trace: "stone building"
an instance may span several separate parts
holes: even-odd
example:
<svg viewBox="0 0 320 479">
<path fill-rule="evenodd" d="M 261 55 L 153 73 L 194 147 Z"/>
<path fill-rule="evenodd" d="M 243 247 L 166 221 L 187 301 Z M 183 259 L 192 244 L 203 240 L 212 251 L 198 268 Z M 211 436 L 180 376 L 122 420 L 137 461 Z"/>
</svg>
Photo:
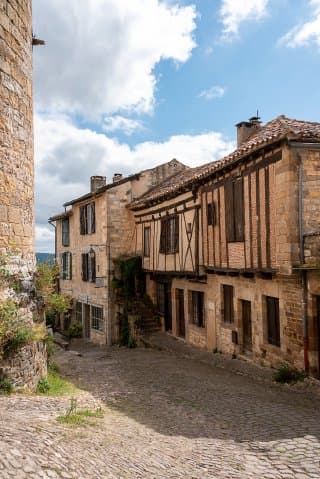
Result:
<svg viewBox="0 0 320 479">
<path fill-rule="evenodd" d="M 84 338 L 99 344 L 109 344 L 119 341 L 119 323 L 117 319 L 116 306 L 112 301 L 112 292 L 111 283 L 114 273 L 114 260 L 122 256 L 130 256 L 136 251 L 135 221 L 132 213 L 126 206 L 134 199 L 142 195 L 179 171 L 185 171 L 186 167 L 176 160 L 172 161 L 127 177 L 115 173 L 112 183 L 106 184 L 106 178 L 102 176 L 91 176 L 91 188 L 88 194 L 65 203 L 66 212 L 50 217 L 49 222 L 56 225 L 56 257 L 61 269 L 60 284 L 60 291 L 73 298 L 73 309 L 62 317 L 60 326 L 61 330 L 67 330 L 71 322 L 77 320 L 82 323 Z"/>
<path fill-rule="evenodd" d="M 0 2 L 0 166 L 0 253 L 2 258 L 6 258 L 7 268 L 21 280 L 26 294 L 31 284 L 35 265 L 34 250 L 34 214 L 33 131 L 32 67 L 32 48 L 34 40 L 32 34 L 32 15 L 31 0 L 5 0 Z M 30 377 L 26 378 L 20 377 L 20 384 L 36 383 L 45 368 L 41 353 L 32 354 L 30 360 L 29 353 L 25 352 L 26 357 L 23 369 L 30 372 Z M 0 292 L 0 300 L 4 301 L 10 292 L 2 285 Z M 30 306 L 24 304 L 23 313 L 32 318 Z M 36 369 L 32 367 L 32 362 L 37 355 L 39 360 L 37 366 L 38 374 L 34 374 Z M 13 369 L 19 371 L 19 361 L 16 357 Z"/>
<path fill-rule="evenodd" d="M 170 178 L 129 205 L 135 217 L 137 240 L 136 254 L 141 254 L 147 281 L 147 291 L 156 303 L 159 313 L 163 315 L 165 329 L 193 344 L 206 349 L 239 355 L 245 355 L 257 362 L 277 366 L 285 360 L 316 375 L 320 373 L 320 241 L 320 124 L 294 120 L 281 116 L 262 126 L 258 117 L 238 124 L 238 148 L 222 160 L 191 169 Z"/>
</svg>

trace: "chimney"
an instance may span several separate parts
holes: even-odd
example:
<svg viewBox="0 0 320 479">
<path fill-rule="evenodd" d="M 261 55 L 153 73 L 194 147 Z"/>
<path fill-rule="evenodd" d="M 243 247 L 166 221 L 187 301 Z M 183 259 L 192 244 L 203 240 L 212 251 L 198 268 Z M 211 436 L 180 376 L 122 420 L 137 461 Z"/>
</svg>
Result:
<svg viewBox="0 0 320 479">
<path fill-rule="evenodd" d="M 236 123 L 237 131 L 237 147 L 239 148 L 245 141 L 249 139 L 250 136 L 258 130 L 259 130 L 261 123 L 259 115 L 252 117 L 247 121 L 243 121 L 237 124 Z"/>
<path fill-rule="evenodd" d="M 106 177 L 104 176 L 91 176 L 90 180 L 91 186 L 91 190 L 90 190 L 92 193 L 97 191 L 100 188 L 106 185 Z"/>
<path fill-rule="evenodd" d="M 121 180 L 123 176 L 121 173 L 114 173 L 113 178 L 113 182 L 116 182 Z"/>
</svg>

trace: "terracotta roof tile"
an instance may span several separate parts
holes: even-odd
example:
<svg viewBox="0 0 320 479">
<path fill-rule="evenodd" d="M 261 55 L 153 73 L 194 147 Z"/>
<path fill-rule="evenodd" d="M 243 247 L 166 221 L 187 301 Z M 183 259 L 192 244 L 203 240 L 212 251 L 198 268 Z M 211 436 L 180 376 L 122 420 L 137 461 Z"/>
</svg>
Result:
<svg viewBox="0 0 320 479">
<path fill-rule="evenodd" d="M 238 160 L 250 153 L 261 148 L 267 144 L 286 138 L 304 140 L 309 139 L 320 140 L 320 123 L 303 121 L 294 119 L 290 119 L 282 115 L 262 126 L 251 135 L 242 145 L 229 155 L 218 161 L 211 162 L 194 168 L 191 168 L 171 177 L 156 187 L 150 190 L 129 205 L 131 209 L 139 209 L 148 207 L 151 202 L 161 200 L 168 196 L 179 194 L 185 188 L 190 187 L 193 183 L 210 175 L 216 172 Z"/>
</svg>

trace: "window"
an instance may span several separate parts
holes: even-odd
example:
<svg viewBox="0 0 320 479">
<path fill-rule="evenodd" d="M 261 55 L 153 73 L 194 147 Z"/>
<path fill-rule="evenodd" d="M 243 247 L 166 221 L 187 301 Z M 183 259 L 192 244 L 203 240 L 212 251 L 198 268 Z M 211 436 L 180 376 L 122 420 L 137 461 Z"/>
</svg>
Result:
<svg viewBox="0 0 320 479">
<path fill-rule="evenodd" d="M 70 252 L 66 252 L 61 254 L 61 279 L 66 280 L 71 280 L 72 278 L 72 256 Z"/>
<path fill-rule="evenodd" d="M 276 346 L 280 347 L 280 329 L 279 306 L 279 299 L 277 298 L 266 296 L 266 300 L 267 322 L 267 335 L 268 343 Z"/>
<path fill-rule="evenodd" d="M 143 248 L 144 252 L 143 253 L 145 257 L 150 257 L 150 227 L 145 227 L 144 230 L 144 239 Z"/>
<path fill-rule="evenodd" d="M 244 241 L 244 203 L 243 182 L 243 178 L 228 181 L 225 185 L 225 206 L 226 228 L 226 234 L 227 242 Z"/>
<path fill-rule="evenodd" d="M 94 252 L 92 253 L 88 253 L 82 254 L 82 280 L 84 281 L 91 282 L 95 282 L 96 278 L 96 257 Z"/>
<path fill-rule="evenodd" d="M 216 223 L 215 205 L 213 202 L 211 203 L 207 203 L 207 224 L 210 225 L 214 226 Z"/>
<path fill-rule="evenodd" d="M 82 325 L 82 303 L 80 302 L 76 302 L 76 321 L 81 323 Z"/>
<path fill-rule="evenodd" d="M 195 325 L 199 327 L 203 328 L 205 327 L 204 308 L 204 293 L 202 292 L 195 291 L 191 291 L 189 292 L 190 318 L 190 322 Z"/>
<path fill-rule="evenodd" d="M 103 308 L 101 307 L 91 306 L 91 328 L 99 331 L 103 331 L 104 327 L 103 310 Z"/>
<path fill-rule="evenodd" d="M 165 253 L 165 254 L 178 252 L 179 248 L 179 217 L 176 215 L 161 220 L 160 248 L 160 253 Z"/>
<path fill-rule="evenodd" d="M 62 245 L 65 246 L 69 246 L 70 239 L 69 236 L 69 218 L 64 218 L 62 221 Z"/>
<path fill-rule="evenodd" d="M 233 323 L 234 319 L 233 298 L 233 286 L 228 285 L 224 285 L 222 286 L 223 290 L 223 321 L 226 323 Z"/>
<path fill-rule="evenodd" d="M 95 204 L 94 202 L 84 205 L 80 206 L 80 234 L 82 235 L 95 233 Z"/>
<path fill-rule="evenodd" d="M 162 314 L 165 314 L 165 284 L 163 283 L 157 283 L 157 311 Z"/>
</svg>

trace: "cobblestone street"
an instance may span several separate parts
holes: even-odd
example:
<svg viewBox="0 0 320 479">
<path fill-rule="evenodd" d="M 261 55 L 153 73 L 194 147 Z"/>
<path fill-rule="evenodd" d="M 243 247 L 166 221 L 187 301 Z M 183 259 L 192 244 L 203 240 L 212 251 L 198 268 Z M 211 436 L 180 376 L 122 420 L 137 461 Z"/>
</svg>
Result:
<svg viewBox="0 0 320 479">
<path fill-rule="evenodd" d="M 87 479 L 96 478 L 185 478 L 190 479 L 219 478 L 242 478 L 287 479 L 320 478 L 320 418 L 319 397 L 315 391 L 271 384 L 267 377 L 263 381 L 232 371 L 221 356 L 219 366 L 214 366 L 214 354 L 212 364 L 197 360 L 196 353 L 190 358 L 177 353 L 142 348 L 131 350 L 114 348 L 110 350 L 90 346 L 81 349 L 82 356 L 60 351 L 56 358 L 63 376 L 85 390 L 78 398 L 79 405 L 91 408 L 102 405 L 106 415 L 96 425 L 73 428 L 59 424 L 55 419 L 68 408 L 70 397 L 57 398 L 21 395 L 0 398 L 1 421 L 0 456 L 0 479 L 15 478 Z M 233 364 L 245 362 L 236 360 Z"/>
</svg>

